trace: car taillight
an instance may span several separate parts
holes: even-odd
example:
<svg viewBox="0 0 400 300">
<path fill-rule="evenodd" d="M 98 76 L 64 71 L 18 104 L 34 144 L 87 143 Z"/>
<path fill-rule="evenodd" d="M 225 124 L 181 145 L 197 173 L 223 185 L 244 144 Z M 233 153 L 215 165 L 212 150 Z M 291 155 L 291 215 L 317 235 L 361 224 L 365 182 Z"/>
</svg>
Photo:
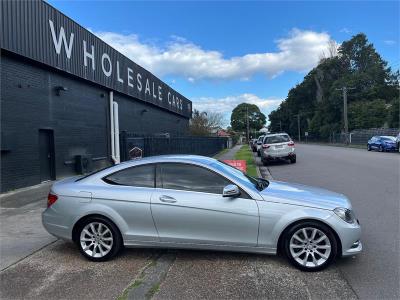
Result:
<svg viewBox="0 0 400 300">
<path fill-rule="evenodd" d="M 286 145 L 290 146 L 294 146 L 295 145 L 294 142 L 290 142 Z"/>
<path fill-rule="evenodd" d="M 271 146 L 269 145 L 264 144 L 261 146 L 265 149 L 269 148 Z"/>
<path fill-rule="evenodd" d="M 48 208 L 56 202 L 58 198 L 58 196 L 54 194 L 50 193 L 49 192 L 47 202 L 47 206 Z"/>
</svg>

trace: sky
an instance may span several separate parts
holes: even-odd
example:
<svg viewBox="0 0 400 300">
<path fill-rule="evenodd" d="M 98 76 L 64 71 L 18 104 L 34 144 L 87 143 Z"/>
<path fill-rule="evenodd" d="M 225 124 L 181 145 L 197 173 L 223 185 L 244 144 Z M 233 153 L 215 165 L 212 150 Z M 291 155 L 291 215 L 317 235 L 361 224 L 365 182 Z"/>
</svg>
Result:
<svg viewBox="0 0 400 300">
<path fill-rule="evenodd" d="M 290 89 L 302 81 L 307 72 L 317 65 L 322 54 L 327 52 L 328 44 L 331 40 L 337 45 L 363 31 L 381 55 L 394 69 L 399 69 L 400 55 L 399 51 L 400 35 L 399 28 L 400 8 L 399 1 L 225 1 L 62 1 L 49 0 L 50 4 L 95 34 L 122 53 L 163 80 L 173 88 L 191 100 L 195 109 L 221 113 L 225 120 L 225 125 L 229 125 L 231 111 L 237 105 L 243 102 L 256 104 L 266 116 L 285 99 Z"/>
</svg>

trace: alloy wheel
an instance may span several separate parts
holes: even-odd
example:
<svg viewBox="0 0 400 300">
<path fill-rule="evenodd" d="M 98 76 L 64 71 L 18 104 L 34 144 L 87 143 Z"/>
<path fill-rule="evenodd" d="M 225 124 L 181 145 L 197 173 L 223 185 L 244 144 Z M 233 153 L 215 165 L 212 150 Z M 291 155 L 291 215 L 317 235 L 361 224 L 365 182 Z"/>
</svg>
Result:
<svg viewBox="0 0 400 300">
<path fill-rule="evenodd" d="M 293 258 L 296 262 L 302 266 L 309 268 L 313 268 L 318 267 L 326 263 L 330 257 L 331 251 L 331 243 L 327 235 L 322 231 L 316 228 L 312 227 L 305 227 L 296 231 L 292 236 L 290 240 L 289 247 L 290 253 Z"/>
<path fill-rule="evenodd" d="M 113 246 L 114 240 L 112 232 L 108 226 L 103 223 L 99 222 L 91 222 L 86 225 L 82 230 L 80 236 L 80 245 L 83 251 L 89 256 L 95 258 L 101 258 L 107 255 L 111 250 Z"/>
</svg>

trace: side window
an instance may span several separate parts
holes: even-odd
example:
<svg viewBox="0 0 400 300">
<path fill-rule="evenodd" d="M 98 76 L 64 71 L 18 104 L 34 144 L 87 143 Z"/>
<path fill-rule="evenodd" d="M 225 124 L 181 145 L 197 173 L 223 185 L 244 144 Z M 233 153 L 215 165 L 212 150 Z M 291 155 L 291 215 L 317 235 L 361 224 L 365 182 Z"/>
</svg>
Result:
<svg viewBox="0 0 400 300">
<path fill-rule="evenodd" d="M 159 165 L 162 173 L 162 187 L 166 189 L 184 190 L 218 194 L 222 194 L 223 189 L 226 185 L 231 184 L 230 181 L 215 173 L 204 168 L 193 165 L 174 163 L 165 163 Z"/>
<path fill-rule="evenodd" d="M 110 184 L 130 186 L 139 187 L 143 187 L 154 188 L 155 180 L 154 181 L 155 169 L 155 165 L 146 165 L 128 168 L 114 173 L 102 179 Z"/>
</svg>

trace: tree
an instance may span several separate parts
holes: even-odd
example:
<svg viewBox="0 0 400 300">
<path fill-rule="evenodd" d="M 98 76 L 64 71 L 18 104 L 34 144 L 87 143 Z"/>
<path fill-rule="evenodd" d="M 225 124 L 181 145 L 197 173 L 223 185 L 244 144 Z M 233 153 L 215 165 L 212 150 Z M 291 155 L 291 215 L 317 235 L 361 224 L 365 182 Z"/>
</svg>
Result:
<svg viewBox="0 0 400 300">
<path fill-rule="evenodd" d="M 192 117 L 189 124 L 189 130 L 192 135 L 201 136 L 206 136 L 211 135 L 213 130 L 216 130 L 222 126 L 224 122 L 224 118 L 222 114 L 213 112 L 204 112 L 206 111 L 201 112 L 195 109 L 192 114 Z"/>
<path fill-rule="evenodd" d="M 231 119 L 231 125 L 233 130 L 242 132 L 247 131 L 247 118 L 248 116 L 249 128 L 251 130 L 259 130 L 265 125 L 266 121 L 266 117 L 255 104 L 241 103 L 234 108 L 232 112 Z"/>
<path fill-rule="evenodd" d="M 343 131 L 343 100 L 341 91 L 336 90 L 345 86 L 353 88 L 348 94 L 348 109 L 349 129 L 379 127 L 387 125 L 394 127 L 398 122 L 398 100 L 399 71 L 393 72 L 368 40 L 365 34 L 360 33 L 354 36 L 349 40 L 342 43 L 335 55 L 333 41 L 329 46 L 331 50 L 328 57 L 323 58 L 318 65 L 307 74 L 302 82 L 291 89 L 287 97 L 276 110 L 270 113 L 269 118 L 269 131 L 285 131 L 293 136 L 297 136 L 297 115 L 299 115 L 301 132 L 308 131 L 313 137 L 326 138 L 331 134 Z"/>
</svg>

